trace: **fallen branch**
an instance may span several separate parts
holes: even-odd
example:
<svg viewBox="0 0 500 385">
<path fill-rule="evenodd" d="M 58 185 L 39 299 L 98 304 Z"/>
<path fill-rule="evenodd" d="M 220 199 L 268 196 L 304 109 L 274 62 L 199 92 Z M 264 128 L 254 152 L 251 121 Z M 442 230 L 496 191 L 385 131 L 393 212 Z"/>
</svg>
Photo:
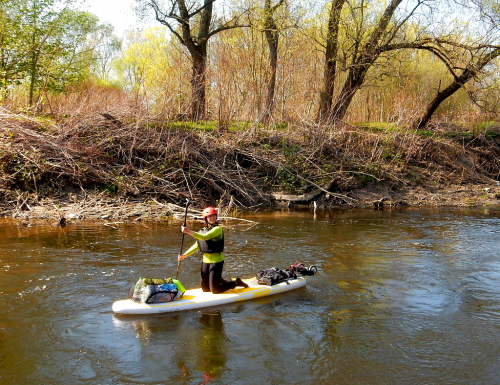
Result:
<svg viewBox="0 0 500 385">
<path fill-rule="evenodd" d="M 121 224 L 125 222 L 112 222 L 110 223 L 103 223 L 104 226 L 108 226 L 110 227 L 118 230 L 118 228 L 111 225 L 117 224 Z"/>
</svg>

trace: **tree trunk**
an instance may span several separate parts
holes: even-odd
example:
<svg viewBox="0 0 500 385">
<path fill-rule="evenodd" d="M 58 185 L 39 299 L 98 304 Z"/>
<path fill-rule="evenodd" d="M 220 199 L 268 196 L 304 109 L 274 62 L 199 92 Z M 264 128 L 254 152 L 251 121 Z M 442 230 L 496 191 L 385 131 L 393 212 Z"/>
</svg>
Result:
<svg viewBox="0 0 500 385">
<path fill-rule="evenodd" d="M 428 123 L 436 110 L 442 102 L 452 95 L 461 88 L 464 84 L 460 84 L 456 81 L 455 81 L 445 89 L 437 94 L 435 98 L 431 102 L 428 106 L 424 114 L 420 120 L 417 127 L 419 129 L 424 128 Z"/>
<path fill-rule="evenodd" d="M 30 77 L 29 86 L 29 96 L 28 105 L 29 107 L 33 106 L 34 102 L 34 93 L 36 80 L 37 70 L 37 55 L 34 50 L 31 56 L 32 56 L 30 66 L 30 70 L 29 79 Z"/>
<path fill-rule="evenodd" d="M 214 35 L 226 30 L 239 27 L 234 18 L 232 22 L 226 23 L 211 31 L 213 7 L 214 0 L 204 0 L 202 5 L 198 7 L 198 2 L 190 2 L 187 5 L 185 0 L 173 0 L 164 3 L 171 3 L 165 9 L 161 6 L 161 2 L 154 0 L 145 0 L 145 3 L 154 10 L 156 19 L 158 21 L 167 27 L 170 31 L 188 50 L 192 61 L 192 75 L 191 79 L 192 91 L 192 98 L 190 115 L 193 120 L 202 120 L 206 119 L 206 82 L 207 52 L 208 40 Z M 175 12 L 178 8 L 178 14 Z M 195 30 L 197 33 L 195 37 Z"/>
<path fill-rule="evenodd" d="M 338 41 L 339 26 L 341 13 L 342 8 L 346 0 L 334 0 L 332 4 L 329 15 L 328 29 L 327 42 L 325 54 L 324 87 L 320 96 L 320 104 L 317 116 L 317 121 L 330 121 L 336 80 L 337 63 Z"/>
<path fill-rule="evenodd" d="M 481 59 L 476 66 L 470 66 L 465 69 L 459 77 L 455 77 L 455 80 L 447 87 L 442 91 L 438 92 L 435 98 L 429 104 L 426 110 L 417 125 L 418 129 L 424 128 L 428 123 L 434 113 L 441 103 L 452 95 L 466 84 L 471 79 L 477 75 L 487 64 L 500 55 L 500 48 L 497 48 L 482 58 Z"/>
<path fill-rule="evenodd" d="M 193 63 L 192 64 L 192 77 L 191 81 L 192 89 L 191 116 L 192 120 L 196 121 L 205 119 L 206 111 L 206 57 L 199 53 L 194 53 L 192 56 Z"/>
<path fill-rule="evenodd" d="M 192 62 L 192 75 L 191 82 L 192 90 L 191 113 L 191 119 L 195 121 L 198 120 L 204 120 L 206 117 L 206 77 L 207 55 L 207 48 L 212 15 L 213 0 L 205 0 L 204 5 L 200 11 L 201 15 L 199 25 L 198 36 L 194 38 L 189 22 L 190 16 L 184 0 L 178 0 L 178 4 L 181 17 L 184 22 L 181 23 L 182 33 L 181 41 L 187 48 L 190 54 Z"/>
<path fill-rule="evenodd" d="M 264 123 L 268 123 L 272 116 L 274 108 L 275 90 L 276 83 L 277 63 L 278 58 L 277 56 L 278 42 L 277 40 L 272 43 L 268 39 L 268 43 L 270 51 L 270 69 L 271 73 L 268 85 L 267 99 L 263 117 L 262 119 Z"/>
<path fill-rule="evenodd" d="M 332 109 L 332 117 L 336 120 L 343 120 L 355 94 L 361 87 L 364 82 L 365 76 L 368 70 L 369 66 L 365 67 L 359 67 L 349 71 L 348 75 L 341 92 L 336 101 Z"/>
<path fill-rule="evenodd" d="M 273 13 L 275 8 L 271 8 L 271 4 L 270 0 L 266 0 L 265 5 L 265 13 L 266 11 L 264 26 L 265 24 L 265 34 L 269 49 L 270 76 L 268 86 L 267 98 L 262 120 L 264 123 L 268 123 L 272 116 L 274 107 L 274 98 L 275 94 L 276 78 L 278 59 L 278 52 L 279 36 L 276 24 L 273 18 Z"/>
<path fill-rule="evenodd" d="M 355 94 L 359 90 L 363 84 L 368 71 L 381 54 L 380 46 L 389 25 L 389 23 L 396 10 L 403 0 L 392 0 L 388 5 L 373 31 L 370 35 L 369 39 L 362 48 L 358 57 L 354 59 L 341 92 L 336 101 L 332 109 L 332 118 L 336 120 L 343 120 Z M 391 34 L 388 40 L 392 40 L 395 35 Z"/>
</svg>

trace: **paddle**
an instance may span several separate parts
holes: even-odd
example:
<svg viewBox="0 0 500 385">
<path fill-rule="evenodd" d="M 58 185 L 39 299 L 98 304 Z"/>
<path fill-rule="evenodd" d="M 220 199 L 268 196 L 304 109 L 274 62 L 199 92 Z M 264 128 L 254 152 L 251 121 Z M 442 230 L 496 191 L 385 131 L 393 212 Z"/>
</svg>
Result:
<svg viewBox="0 0 500 385">
<path fill-rule="evenodd" d="M 186 226 L 187 214 L 190 203 L 189 199 L 186 199 L 186 204 L 185 208 L 184 221 L 183 226 Z M 179 277 L 180 271 L 181 260 L 178 260 L 177 273 L 176 278 L 178 281 Z M 185 233 L 183 231 L 182 236 L 180 252 L 180 255 L 182 255 L 183 245 L 184 241 L 184 237 Z"/>
</svg>

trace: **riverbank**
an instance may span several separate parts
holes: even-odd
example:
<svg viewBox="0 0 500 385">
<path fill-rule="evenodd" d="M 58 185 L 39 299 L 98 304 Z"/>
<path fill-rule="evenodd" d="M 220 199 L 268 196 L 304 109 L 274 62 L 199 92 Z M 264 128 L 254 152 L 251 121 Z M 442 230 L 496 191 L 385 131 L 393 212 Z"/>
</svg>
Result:
<svg viewBox="0 0 500 385">
<path fill-rule="evenodd" d="M 72 222 L 88 220 L 101 222 L 108 225 L 115 223 L 163 222 L 182 219 L 184 211 L 182 206 L 146 197 L 125 198 L 109 197 L 106 193 L 82 194 L 71 194 L 41 198 L 28 194 L 15 195 L 4 191 L 0 213 L 0 217 L 11 218 L 26 223 L 41 221 L 57 225 L 65 225 Z M 278 209 L 288 208 L 293 209 L 325 210 L 334 209 L 397 209 L 427 207 L 457 208 L 470 207 L 500 207 L 500 188 L 498 184 L 482 185 L 449 186 L 444 188 L 427 189 L 421 186 L 402 188 L 395 191 L 384 185 L 372 186 L 351 192 L 352 204 L 340 204 L 331 198 L 325 197 L 309 203 L 275 202 L 273 205 L 265 204 L 252 208 L 252 211 L 271 208 Z M 234 213 L 234 207 L 222 207 L 223 215 L 239 215 Z M 190 218 L 199 214 L 197 208 L 189 209 Z"/>
<path fill-rule="evenodd" d="M 142 122 L 126 116 L 109 118 L 109 114 L 55 119 L 29 117 L 1 110 L 0 118 L 0 216 L 25 220 L 44 219 L 62 222 L 81 220 L 124 221 L 164 221 L 181 214 L 187 197 L 192 201 L 193 213 L 206 205 L 217 206 L 227 213 L 237 210 L 255 210 L 281 207 L 319 209 L 331 209 L 425 207 L 463 207 L 500 205 L 500 126 L 493 123 L 469 130 L 459 125 L 435 125 L 427 131 L 412 130 L 389 123 L 354 125 L 318 126 L 304 123 L 263 126 L 256 123 L 236 123 L 228 127 L 196 122 Z"/>
</svg>

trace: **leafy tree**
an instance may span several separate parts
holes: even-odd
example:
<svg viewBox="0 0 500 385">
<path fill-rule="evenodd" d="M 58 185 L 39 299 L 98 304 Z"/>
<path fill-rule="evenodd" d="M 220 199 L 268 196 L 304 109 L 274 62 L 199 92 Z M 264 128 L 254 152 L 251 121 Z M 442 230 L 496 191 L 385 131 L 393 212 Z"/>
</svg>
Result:
<svg viewBox="0 0 500 385">
<path fill-rule="evenodd" d="M 179 69 L 178 60 L 176 56 L 178 49 L 173 40 L 168 38 L 168 33 L 164 27 L 150 28 L 143 32 L 130 32 L 127 40 L 127 45 L 120 57 L 114 60 L 113 66 L 118 77 L 119 84 L 126 89 L 133 91 L 137 101 L 142 100 L 153 106 L 162 104 L 165 99 L 176 99 L 175 88 L 171 82 L 179 77 L 177 72 Z"/>
<path fill-rule="evenodd" d="M 92 48 L 92 56 L 90 64 L 90 69 L 92 76 L 97 80 L 108 84 L 113 82 L 113 61 L 122 51 L 122 40 L 114 35 L 113 34 L 113 26 L 106 24 L 99 29 L 90 34 L 88 38 L 88 46 Z"/>
<path fill-rule="evenodd" d="M 62 91 L 66 85 L 80 81 L 88 76 L 90 63 L 93 59 L 93 51 L 99 39 L 94 39 L 98 35 L 103 35 L 109 27 L 99 26 L 97 17 L 89 13 L 70 9 L 71 1 L 45 0 L 21 0 L 14 2 L 2 2 L 1 21 L 5 27 L 0 38 L 0 58 L 2 69 L 2 86 L 5 95 L 8 86 L 14 83 L 26 83 L 28 90 L 28 105 L 33 105 L 40 94 L 45 91 Z M 95 35 L 92 45 L 91 35 Z"/>
<path fill-rule="evenodd" d="M 9 87 L 13 84 L 20 83 L 21 79 L 26 75 L 25 55 L 26 49 L 21 45 L 26 43 L 24 40 L 23 30 L 21 24 L 21 13 L 19 7 L 20 3 L 7 0 L 0 0 L 0 101 L 6 97 Z"/>
</svg>

